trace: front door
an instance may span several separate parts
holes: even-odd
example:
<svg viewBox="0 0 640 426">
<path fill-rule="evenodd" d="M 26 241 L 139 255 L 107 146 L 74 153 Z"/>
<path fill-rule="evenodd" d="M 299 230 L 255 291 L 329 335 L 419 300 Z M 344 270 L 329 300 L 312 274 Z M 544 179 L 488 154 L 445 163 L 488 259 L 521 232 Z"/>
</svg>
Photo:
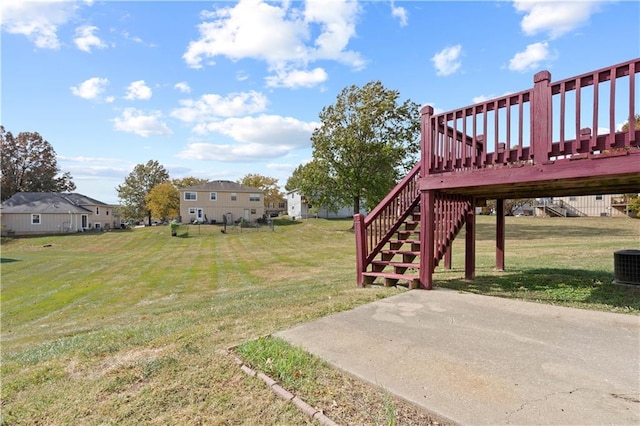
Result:
<svg viewBox="0 0 640 426">
<path fill-rule="evenodd" d="M 81 215 L 81 227 L 82 229 L 86 229 L 88 226 L 88 216 L 86 215 Z"/>
<path fill-rule="evenodd" d="M 202 208 L 197 208 L 197 212 L 196 217 L 198 222 L 201 223 L 204 221 L 204 217 L 203 210 Z"/>
<path fill-rule="evenodd" d="M 249 209 L 244 209 L 244 217 L 245 221 L 249 222 L 250 214 L 250 213 Z"/>
</svg>

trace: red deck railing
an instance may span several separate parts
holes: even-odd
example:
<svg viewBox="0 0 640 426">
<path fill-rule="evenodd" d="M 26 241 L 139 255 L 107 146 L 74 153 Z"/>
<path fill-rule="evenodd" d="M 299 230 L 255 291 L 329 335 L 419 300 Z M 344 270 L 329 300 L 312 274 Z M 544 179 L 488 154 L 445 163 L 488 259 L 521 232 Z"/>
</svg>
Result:
<svg viewBox="0 0 640 426">
<path fill-rule="evenodd" d="M 541 163 L 574 159 L 595 155 L 609 155 L 613 152 L 620 152 L 640 145 L 634 129 L 637 93 L 636 75 L 640 72 L 640 58 L 553 83 L 549 71 L 543 71 L 534 75 L 534 88 L 440 114 L 434 115 L 431 107 L 423 108 L 422 157 L 423 175 L 438 173 L 516 164 Z M 619 130 L 619 124 L 625 121 L 631 124 L 626 132 Z"/>
</svg>

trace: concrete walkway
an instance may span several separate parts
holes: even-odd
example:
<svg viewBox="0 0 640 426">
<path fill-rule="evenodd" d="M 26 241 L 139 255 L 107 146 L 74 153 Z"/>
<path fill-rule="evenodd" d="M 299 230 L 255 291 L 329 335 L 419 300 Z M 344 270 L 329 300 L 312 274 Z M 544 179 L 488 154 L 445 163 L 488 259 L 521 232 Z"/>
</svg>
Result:
<svg viewBox="0 0 640 426">
<path fill-rule="evenodd" d="M 293 344 L 302 347 L 338 368 L 420 406 L 443 420 L 464 425 L 600 425 L 605 424 L 640 425 L 640 317 L 575 309 L 441 290 L 414 290 L 323 318 L 276 334 Z"/>
</svg>

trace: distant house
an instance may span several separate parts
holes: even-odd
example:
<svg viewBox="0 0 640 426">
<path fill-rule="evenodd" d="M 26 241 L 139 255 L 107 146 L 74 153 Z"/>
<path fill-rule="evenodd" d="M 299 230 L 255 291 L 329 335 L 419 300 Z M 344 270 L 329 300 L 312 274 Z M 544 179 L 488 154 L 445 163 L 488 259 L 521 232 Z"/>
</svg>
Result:
<svg viewBox="0 0 640 426">
<path fill-rule="evenodd" d="M 281 214 L 287 214 L 287 199 L 280 197 L 279 198 L 267 199 L 265 203 L 266 205 L 266 212 L 265 212 L 267 216 L 277 216 Z"/>
<path fill-rule="evenodd" d="M 234 222 L 242 218 L 248 221 L 252 222 L 265 216 L 264 194 L 261 189 L 250 187 L 226 180 L 217 180 L 180 189 L 180 216 L 182 222 L 215 223 L 223 223 L 225 217 L 228 223 Z"/>
<path fill-rule="evenodd" d="M 103 230 L 120 227 L 120 218 L 113 206 L 78 193 L 28 192 L 19 192 L 3 202 L 0 207 L 0 214 L 3 232 L 18 235 L 67 233 L 91 230 Z"/>
<path fill-rule="evenodd" d="M 596 217 L 623 217 L 629 215 L 628 207 L 628 200 L 623 194 L 605 194 L 601 195 L 573 196 L 540 198 L 536 200 L 535 207 L 535 216 L 585 217 L 583 216 Z"/>
<path fill-rule="evenodd" d="M 308 201 L 304 195 L 297 190 L 294 190 L 287 192 L 288 215 L 293 218 L 301 218 L 316 217 L 329 219 L 342 218 L 350 218 L 354 216 L 353 207 L 342 207 L 335 211 L 326 209 L 326 208 L 319 206 L 316 210 Z M 366 214 L 366 209 L 361 208 L 359 213 Z"/>
</svg>

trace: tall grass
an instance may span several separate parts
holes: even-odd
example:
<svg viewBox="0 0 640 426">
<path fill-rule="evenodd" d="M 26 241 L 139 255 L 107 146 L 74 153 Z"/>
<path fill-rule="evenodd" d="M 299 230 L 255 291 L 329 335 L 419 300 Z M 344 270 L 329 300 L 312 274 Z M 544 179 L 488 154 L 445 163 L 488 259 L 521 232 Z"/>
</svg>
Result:
<svg viewBox="0 0 640 426">
<path fill-rule="evenodd" d="M 350 221 L 316 220 L 297 222 L 278 220 L 273 231 L 255 230 L 222 234 L 218 226 L 191 227 L 183 238 L 171 237 L 169 227 L 152 227 L 131 230 L 2 240 L 1 288 L 2 364 L 2 424 L 226 424 L 233 423 L 308 424 L 309 418 L 275 396 L 258 381 L 242 374 L 231 360 L 217 351 L 335 312 L 405 291 L 401 288 L 356 288 L 354 240 Z M 454 270 L 436 272 L 436 285 L 489 294 L 594 309 L 640 313 L 640 291 L 633 287 L 612 286 L 614 250 L 639 247 L 640 221 L 598 218 L 559 220 L 508 217 L 506 272 L 494 273 L 493 218 L 478 218 L 477 279 L 473 282 L 463 281 L 463 241 L 454 244 Z M 344 422 L 358 417 L 352 413 Z"/>
</svg>

